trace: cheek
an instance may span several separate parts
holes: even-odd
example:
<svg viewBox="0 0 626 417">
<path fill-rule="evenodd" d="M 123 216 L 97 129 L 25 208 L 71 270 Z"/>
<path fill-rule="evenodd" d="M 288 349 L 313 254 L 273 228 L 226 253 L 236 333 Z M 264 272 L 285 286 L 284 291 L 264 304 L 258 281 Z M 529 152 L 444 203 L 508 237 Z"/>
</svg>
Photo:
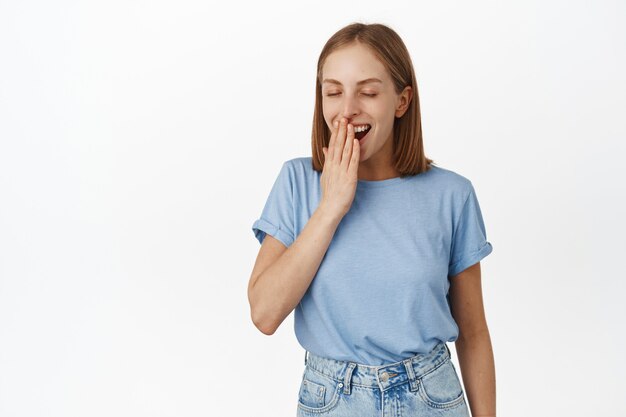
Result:
<svg viewBox="0 0 626 417">
<path fill-rule="evenodd" d="M 336 112 L 333 110 L 329 108 L 324 108 L 322 111 L 322 115 L 324 119 L 325 124 L 330 128 L 332 123 L 337 117 L 338 112 Z"/>
<path fill-rule="evenodd" d="M 330 124 L 332 120 L 327 114 L 323 114 L 324 122 L 325 123 L 327 127 L 328 127 L 332 126 Z"/>
<path fill-rule="evenodd" d="M 324 117 L 327 121 L 332 120 L 334 116 L 337 112 L 336 106 L 329 105 L 325 105 L 322 109 L 322 113 Z"/>
</svg>

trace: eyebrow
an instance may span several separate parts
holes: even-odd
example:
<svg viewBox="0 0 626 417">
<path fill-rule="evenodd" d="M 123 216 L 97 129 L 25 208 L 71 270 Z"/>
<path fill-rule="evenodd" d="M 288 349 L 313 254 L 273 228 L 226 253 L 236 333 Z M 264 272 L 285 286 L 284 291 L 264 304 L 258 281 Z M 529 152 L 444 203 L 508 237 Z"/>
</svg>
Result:
<svg viewBox="0 0 626 417">
<path fill-rule="evenodd" d="M 363 84 L 375 82 L 382 83 L 381 79 L 375 78 L 369 78 L 357 82 L 357 85 L 361 85 Z M 326 83 L 330 83 L 339 85 L 343 84 L 337 80 L 333 79 L 324 79 L 322 83 L 322 84 Z"/>
</svg>

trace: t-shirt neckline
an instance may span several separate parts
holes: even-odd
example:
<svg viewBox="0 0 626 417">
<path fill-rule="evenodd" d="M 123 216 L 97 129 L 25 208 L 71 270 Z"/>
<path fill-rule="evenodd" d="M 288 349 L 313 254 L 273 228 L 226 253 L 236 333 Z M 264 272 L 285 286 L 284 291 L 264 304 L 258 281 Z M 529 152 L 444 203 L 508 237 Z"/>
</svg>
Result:
<svg viewBox="0 0 626 417">
<path fill-rule="evenodd" d="M 404 177 L 395 177 L 383 180 L 364 180 L 358 179 L 358 187 L 365 188 L 374 188 L 383 187 L 403 182 L 409 179 L 411 177 Z"/>
</svg>

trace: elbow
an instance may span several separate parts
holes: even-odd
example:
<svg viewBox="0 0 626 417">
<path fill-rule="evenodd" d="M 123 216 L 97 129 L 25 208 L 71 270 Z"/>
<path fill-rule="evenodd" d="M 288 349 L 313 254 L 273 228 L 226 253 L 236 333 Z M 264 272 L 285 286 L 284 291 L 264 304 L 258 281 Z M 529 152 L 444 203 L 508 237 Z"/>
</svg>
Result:
<svg viewBox="0 0 626 417">
<path fill-rule="evenodd" d="M 250 316 L 252 321 L 256 328 L 264 334 L 269 336 L 274 334 L 278 326 L 276 326 L 274 321 L 269 318 L 268 315 L 259 310 L 258 306 L 253 302 L 250 294 L 249 293 L 250 311 Z"/>
<path fill-rule="evenodd" d="M 258 326 L 257 324 L 257 328 L 264 334 L 268 336 L 270 336 L 274 334 L 277 328 L 274 326 Z"/>
<path fill-rule="evenodd" d="M 251 316 L 253 322 L 256 328 L 264 334 L 270 336 L 274 334 L 277 328 L 271 321 L 259 316 L 253 312 Z"/>
<path fill-rule="evenodd" d="M 250 316 L 252 321 L 256 328 L 264 334 L 269 336 L 274 334 L 279 326 L 280 322 L 278 322 L 274 319 L 271 316 L 262 305 L 259 305 L 259 300 L 256 299 L 253 290 L 255 285 L 251 284 L 248 290 L 248 299 L 250 306 Z"/>
<path fill-rule="evenodd" d="M 479 328 L 468 330 L 464 329 L 460 329 L 458 340 L 461 343 L 465 341 L 469 341 L 472 342 L 478 340 L 486 339 L 490 339 L 490 335 L 488 327 L 486 325 Z"/>
</svg>

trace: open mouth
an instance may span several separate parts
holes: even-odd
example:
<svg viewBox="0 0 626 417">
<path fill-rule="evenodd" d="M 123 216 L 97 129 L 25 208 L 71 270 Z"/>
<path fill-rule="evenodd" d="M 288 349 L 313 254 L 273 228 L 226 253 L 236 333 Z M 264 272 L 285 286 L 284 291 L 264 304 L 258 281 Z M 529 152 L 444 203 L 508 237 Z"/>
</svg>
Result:
<svg viewBox="0 0 626 417">
<path fill-rule="evenodd" d="M 355 128 L 355 137 L 360 141 L 365 138 L 371 129 L 371 125 L 368 124 L 366 125 Z"/>
</svg>

